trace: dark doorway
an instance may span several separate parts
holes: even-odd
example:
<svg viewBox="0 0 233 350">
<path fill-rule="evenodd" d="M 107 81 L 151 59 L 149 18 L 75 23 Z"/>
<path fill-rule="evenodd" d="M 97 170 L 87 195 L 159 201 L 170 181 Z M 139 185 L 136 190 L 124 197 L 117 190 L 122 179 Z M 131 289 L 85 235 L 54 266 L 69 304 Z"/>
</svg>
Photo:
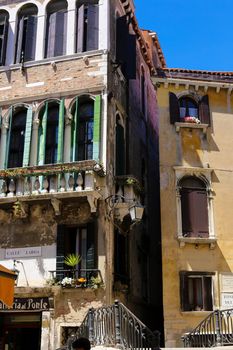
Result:
<svg viewBox="0 0 233 350">
<path fill-rule="evenodd" d="M 6 348 L 9 350 L 40 350 L 41 344 L 41 313 L 33 314 L 12 313 L 10 314 L 0 314 L 3 321 L 3 327 L 1 332 L 0 330 L 0 350 L 5 350 Z"/>
</svg>

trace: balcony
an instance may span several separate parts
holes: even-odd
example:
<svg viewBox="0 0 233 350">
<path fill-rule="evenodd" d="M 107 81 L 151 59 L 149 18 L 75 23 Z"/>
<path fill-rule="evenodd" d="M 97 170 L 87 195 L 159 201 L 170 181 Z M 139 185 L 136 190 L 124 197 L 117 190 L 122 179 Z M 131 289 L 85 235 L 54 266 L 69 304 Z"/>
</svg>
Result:
<svg viewBox="0 0 233 350">
<path fill-rule="evenodd" d="M 104 175 L 104 172 L 102 168 L 95 160 L 70 163 L 38 166 L 0 170 L 0 205 L 8 203 L 13 203 L 17 201 L 24 202 L 50 199 L 55 211 L 59 211 L 59 200 L 72 197 L 87 197 L 92 212 L 96 212 L 96 202 L 101 196 L 99 192 L 99 182 Z"/>
<path fill-rule="evenodd" d="M 96 269 L 79 269 L 75 270 L 69 269 L 61 269 L 57 270 L 49 271 L 51 275 L 51 280 L 50 278 L 49 283 L 52 285 L 59 285 L 63 287 L 64 288 L 90 288 L 94 289 L 103 288 L 104 286 L 102 275 L 100 270 Z"/>
<path fill-rule="evenodd" d="M 136 203 L 141 203 L 143 195 L 143 189 L 138 179 L 131 175 L 125 175 L 123 176 L 119 176 L 115 177 L 115 192 L 116 194 L 114 198 L 115 201 L 114 206 L 114 217 L 116 221 L 123 222 L 129 215 L 129 208 Z"/>
</svg>

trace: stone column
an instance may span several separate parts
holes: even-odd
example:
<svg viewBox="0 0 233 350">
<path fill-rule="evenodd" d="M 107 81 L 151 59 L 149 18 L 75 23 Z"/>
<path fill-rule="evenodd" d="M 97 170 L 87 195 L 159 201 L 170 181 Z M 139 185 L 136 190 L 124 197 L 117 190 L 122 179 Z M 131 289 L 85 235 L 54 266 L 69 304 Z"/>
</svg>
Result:
<svg viewBox="0 0 233 350">
<path fill-rule="evenodd" d="M 44 5 L 40 10 L 38 14 L 37 21 L 37 28 L 36 47 L 35 60 L 42 60 L 44 57 L 45 45 L 46 27 L 46 15 Z"/>
<path fill-rule="evenodd" d="M 33 119 L 32 132 L 31 145 L 30 156 L 30 160 L 29 165 L 32 166 L 37 165 L 38 147 L 38 137 L 39 123 L 39 119 L 37 114 Z"/>
<path fill-rule="evenodd" d="M 8 33 L 7 44 L 6 61 L 6 65 L 8 66 L 14 63 L 15 50 L 15 46 L 16 28 L 17 24 L 16 23 L 16 18 L 17 14 L 16 11 L 12 10 L 11 14 L 10 12 L 9 25 Z"/>
<path fill-rule="evenodd" d="M 66 53 L 67 55 L 71 55 L 75 53 L 75 49 L 76 31 L 76 0 L 69 0 L 68 3 L 68 9 L 67 28 L 67 42 Z"/>
<path fill-rule="evenodd" d="M 71 116 L 68 111 L 67 114 L 65 118 L 65 124 L 64 141 L 64 150 L 63 157 L 64 163 L 69 163 L 71 160 L 71 130 L 72 116 Z"/>
<path fill-rule="evenodd" d="M 50 346 L 49 347 L 50 339 L 50 318 L 51 320 L 50 312 L 48 311 L 43 311 L 42 314 L 42 320 L 41 337 L 41 350 L 49 350 Z"/>
</svg>

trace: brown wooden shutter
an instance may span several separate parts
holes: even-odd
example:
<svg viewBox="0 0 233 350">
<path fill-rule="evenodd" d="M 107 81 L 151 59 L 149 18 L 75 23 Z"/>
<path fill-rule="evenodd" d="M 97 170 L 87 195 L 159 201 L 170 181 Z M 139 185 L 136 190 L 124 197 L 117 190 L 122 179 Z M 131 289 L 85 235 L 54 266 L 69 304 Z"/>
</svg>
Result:
<svg viewBox="0 0 233 350">
<path fill-rule="evenodd" d="M 83 5 L 78 8 L 77 21 L 77 52 L 83 52 L 83 48 L 84 32 L 84 13 L 85 5 Z"/>
<path fill-rule="evenodd" d="M 181 310 L 184 311 L 188 311 L 190 310 L 188 294 L 188 280 L 186 272 L 181 271 L 180 274 L 180 294 Z"/>
<path fill-rule="evenodd" d="M 205 311 L 211 311 L 213 310 L 212 285 L 212 277 L 208 276 L 204 276 L 203 279 L 203 299 L 204 307 L 203 307 Z"/>
<path fill-rule="evenodd" d="M 205 190 L 188 189 L 184 188 L 181 192 L 181 199 L 182 221 L 182 231 L 184 236 L 191 237 L 198 237 L 203 238 L 209 236 L 208 221 L 208 213 L 207 198 L 207 194 Z"/>
<path fill-rule="evenodd" d="M 87 19 L 88 23 L 87 24 L 87 30 L 86 49 L 88 51 L 93 50 L 97 50 L 98 48 L 99 25 L 99 6 L 97 5 L 93 5 L 89 4 L 88 6 Z"/>
<path fill-rule="evenodd" d="M 1 46 L 0 49 L 0 65 L 5 65 L 6 51 L 7 43 L 8 33 L 9 21 L 8 16 L 5 16 L 3 26 L 3 31 L 1 36 L 0 37 Z"/>
<path fill-rule="evenodd" d="M 182 189 L 181 194 L 181 201 L 182 221 L 182 229 L 183 235 L 189 237 L 190 235 L 191 237 L 193 232 L 192 223 L 192 190 L 186 189 Z"/>
<path fill-rule="evenodd" d="M 199 104 L 199 116 L 201 123 L 210 125 L 211 123 L 210 111 L 209 106 L 209 100 L 208 95 L 206 95 L 202 97 Z"/>
<path fill-rule="evenodd" d="M 176 95 L 175 94 L 170 92 L 169 94 L 169 98 L 170 116 L 170 123 L 173 124 L 180 121 L 180 112 L 179 101 Z"/>
<path fill-rule="evenodd" d="M 22 58 L 22 43 L 23 37 L 24 21 L 24 16 L 19 19 L 18 28 L 17 38 L 16 49 L 16 63 L 20 63 Z"/>
<path fill-rule="evenodd" d="M 209 235 L 208 220 L 208 210 L 207 195 L 206 191 L 201 190 L 199 191 L 197 190 L 193 192 L 194 202 L 194 216 L 193 229 L 195 233 L 196 236 L 201 237 L 208 237 Z"/>
<path fill-rule="evenodd" d="M 30 61 L 35 60 L 36 41 L 37 25 L 37 17 L 35 16 L 29 16 L 27 21 L 27 25 L 25 42 L 25 46 L 24 61 Z"/>
</svg>

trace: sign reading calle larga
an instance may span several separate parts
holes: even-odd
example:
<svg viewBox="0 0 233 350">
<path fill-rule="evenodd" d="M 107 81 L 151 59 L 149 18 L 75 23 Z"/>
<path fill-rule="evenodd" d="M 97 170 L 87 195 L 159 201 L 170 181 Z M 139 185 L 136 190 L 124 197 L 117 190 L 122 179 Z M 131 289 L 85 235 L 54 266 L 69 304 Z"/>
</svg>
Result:
<svg viewBox="0 0 233 350">
<path fill-rule="evenodd" d="M 0 303 L 0 312 L 3 311 L 39 311 L 48 310 L 49 308 L 49 301 L 47 297 L 42 297 L 40 298 L 15 298 L 14 300 L 13 307 L 14 308 L 10 309 L 1 302 Z"/>
</svg>

